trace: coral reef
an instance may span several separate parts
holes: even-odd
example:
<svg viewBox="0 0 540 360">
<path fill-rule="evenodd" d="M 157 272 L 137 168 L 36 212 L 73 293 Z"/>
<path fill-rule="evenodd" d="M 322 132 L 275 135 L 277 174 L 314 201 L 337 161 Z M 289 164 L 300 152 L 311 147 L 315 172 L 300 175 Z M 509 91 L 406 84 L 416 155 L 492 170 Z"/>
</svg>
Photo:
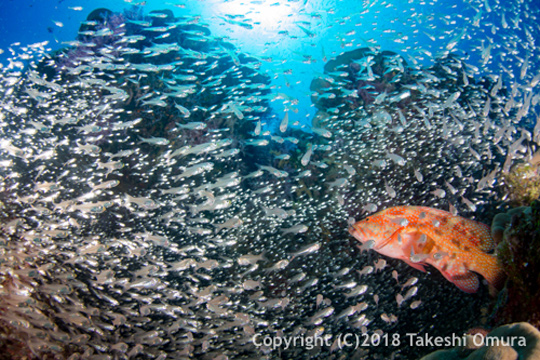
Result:
<svg viewBox="0 0 540 360">
<path fill-rule="evenodd" d="M 509 213 L 498 216 L 494 219 L 494 231 L 499 233 L 505 222 L 508 223 L 501 241 L 497 248 L 498 257 L 508 277 L 504 290 L 499 294 L 493 316 L 494 321 L 499 324 L 504 323 L 522 321 L 527 321 L 536 326 L 540 326 L 540 201 L 536 201 L 529 207 L 524 207 L 511 210 Z"/>
<path fill-rule="evenodd" d="M 509 172 L 503 174 L 502 178 L 503 178 L 509 201 L 513 206 L 527 206 L 540 197 L 540 171 L 538 162 L 531 161 L 524 163 L 520 163 L 513 166 Z"/>
</svg>

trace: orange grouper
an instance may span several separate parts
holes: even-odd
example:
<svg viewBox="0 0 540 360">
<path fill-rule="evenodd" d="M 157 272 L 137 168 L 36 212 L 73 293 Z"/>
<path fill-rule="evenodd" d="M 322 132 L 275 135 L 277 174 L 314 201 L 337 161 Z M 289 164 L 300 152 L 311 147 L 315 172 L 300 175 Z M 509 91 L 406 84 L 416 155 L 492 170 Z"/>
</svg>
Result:
<svg viewBox="0 0 540 360">
<path fill-rule="evenodd" d="M 479 285 L 479 280 L 476 273 L 480 274 L 494 287 L 499 288 L 504 278 L 503 272 L 497 262 L 496 256 L 489 253 L 495 246 L 488 226 L 481 223 L 453 215 L 448 212 L 427 207 L 413 206 L 397 206 L 382 211 L 372 215 L 352 225 L 349 230 L 354 237 L 364 244 L 363 248 L 373 249 L 379 253 L 394 258 L 401 259 L 411 266 L 425 272 L 424 264 L 429 264 L 438 269 L 446 279 L 450 281 L 463 291 L 470 293 L 477 292 Z"/>
</svg>

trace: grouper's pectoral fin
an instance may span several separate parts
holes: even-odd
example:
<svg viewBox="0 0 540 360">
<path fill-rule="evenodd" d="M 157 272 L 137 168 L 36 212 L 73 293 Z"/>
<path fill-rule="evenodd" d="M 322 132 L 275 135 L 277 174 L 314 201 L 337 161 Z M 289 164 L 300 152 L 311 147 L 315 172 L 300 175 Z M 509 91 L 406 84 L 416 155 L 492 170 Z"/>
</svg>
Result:
<svg viewBox="0 0 540 360">
<path fill-rule="evenodd" d="M 423 272 L 426 272 L 424 265 L 427 258 L 429 258 L 433 242 L 430 238 L 427 238 L 425 234 L 421 232 L 416 228 L 410 228 L 402 233 L 403 249 L 403 256 L 402 260 L 412 267 Z M 427 243 L 431 246 L 426 247 Z"/>
<path fill-rule="evenodd" d="M 398 229 L 389 237 L 377 245 L 374 249 L 374 250 L 378 251 L 386 246 L 392 242 L 398 241 L 398 236 L 400 236 L 400 233 L 401 229 Z"/>
<path fill-rule="evenodd" d="M 416 246 L 419 240 L 424 236 L 417 228 L 413 227 L 402 227 L 394 232 L 389 238 L 379 244 L 378 245 L 375 250 L 378 251 L 384 247 L 391 243 L 396 244 L 403 250 L 403 255 L 398 259 L 402 260 L 412 267 L 423 272 L 426 272 L 424 265 L 420 261 L 416 262 L 413 262 L 410 257 L 410 253 L 412 248 Z"/>
<path fill-rule="evenodd" d="M 417 241 L 422 235 L 417 228 L 413 227 L 402 227 L 397 229 L 393 234 L 383 241 L 376 246 L 375 250 L 379 250 L 391 243 L 395 243 L 402 247 L 407 247 L 408 244 L 411 243 L 411 240 Z"/>
</svg>

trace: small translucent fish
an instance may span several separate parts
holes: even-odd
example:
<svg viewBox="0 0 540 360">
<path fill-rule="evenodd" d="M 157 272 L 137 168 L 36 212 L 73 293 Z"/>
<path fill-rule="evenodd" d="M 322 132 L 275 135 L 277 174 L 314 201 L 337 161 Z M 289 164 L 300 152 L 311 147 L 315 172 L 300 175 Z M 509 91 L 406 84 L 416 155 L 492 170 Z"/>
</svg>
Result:
<svg viewBox="0 0 540 360">
<path fill-rule="evenodd" d="M 370 250 L 374 248 L 375 244 L 375 240 L 368 240 L 360 246 L 359 247 L 360 251 L 362 252 L 366 250 Z"/>
<path fill-rule="evenodd" d="M 383 169 L 385 168 L 387 164 L 386 160 L 382 159 L 376 159 L 378 160 L 373 160 L 372 163 L 373 166 L 376 167 Z"/>
<path fill-rule="evenodd" d="M 259 136 L 261 132 L 262 125 L 260 120 L 259 119 L 255 128 L 254 133 L 255 136 Z"/>
<path fill-rule="evenodd" d="M 406 121 L 405 117 L 400 109 L 398 109 L 398 116 L 402 126 L 405 127 L 407 125 L 407 121 Z"/>
<path fill-rule="evenodd" d="M 323 295 L 319 294 L 316 297 L 316 308 L 318 308 L 323 301 L 324 298 Z"/>
<path fill-rule="evenodd" d="M 164 146 L 162 145 L 167 145 L 171 142 L 169 140 L 161 137 L 157 137 L 145 138 L 139 137 L 141 143 L 142 142 L 147 143 L 153 145 L 159 145 Z"/>
<path fill-rule="evenodd" d="M 373 266 L 368 266 L 370 265 L 366 266 L 363 269 L 359 271 L 358 272 L 360 276 L 367 275 L 373 273 L 374 269 Z"/>
<path fill-rule="evenodd" d="M 349 183 L 349 181 L 345 178 L 339 178 L 332 182 L 328 183 L 328 184 L 330 188 L 337 187 L 344 187 L 348 185 Z"/>
<path fill-rule="evenodd" d="M 312 130 L 315 133 L 326 138 L 330 138 L 332 137 L 332 133 L 328 130 L 326 129 L 313 127 Z"/>
<path fill-rule="evenodd" d="M 403 217 L 396 217 L 391 220 L 392 223 L 397 225 L 401 227 L 405 227 L 409 224 L 409 220 L 407 218 Z"/>
<path fill-rule="evenodd" d="M 334 276 L 334 278 L 335 278 L 347 275 L 350 271 L 350 268 L 346 267 L 347 268 L 344 268 L 338 271 Z"/>
<path fill-rule="evenodd" d="M 412 309 L 416 309 L 417 308 L 421 305 L 422 301 L 420 300 L 416 300 L 414 301 L 410 304 L 410 308 Z"/>
<path fill-rule="evenodd" d="M 265 261 L 266 259 L 264 255 L 264 253 L 262 253 L 258 255 L 249 254 L 243 255 L 238 258 L 237 259 L 238 264 L 243 266 L 252 265 L 253 265 L 260 261 Z"/>
<path fill-rule="evenodd" d="M 242 287 L 246 290 L 255 290 L 261 288 L 262 285 L 261 285 L 260 281 L 251 280 L 247 280 L 242 283 Z"/>
<path fill-rule="evenodd" d="M 162 194 L 185 194 L 189 192 L 189 188 L 184 186 L 180 186 L 182 187 L 178 187 L 167 189 L 163 189 L 161 190 Z"/>
<path fill-rule="evenodd" d="M 308 148 L 306 152 L 302 157 L 301 159 L 301 163 L 303 166 L 307 166 L 310 161 L 310 160 L 312 153 L 312 144 L 308 144 Z"/>
<path fill-rule="evenodd" d="M 284 133 L 285 132 L 286 132 L 288 125 L 289 118 L 288 111 L 286 111 L 284 117 L 281 122 L 279 128 L 280 132 Z"/>
<path fill-rule="evenodd" d="M 307 231 L 309 227 L 303 224 L 297 224 L 299 225 L 295 225 L 289 228 L 285 228 L 281 229 L 283 235 L 290 234 L 294 234 L 303 233 Z"/>
<path fill-rule="evenodd" d="M 388 158 L 396 164 L 400 166 L 404 166 L 406 164 L 406 160 L 402 157 L 396 154 L 395 154 L 388 152 L 387 153 L 387 158 Z"/>
<path fill-rule="evenodd" d="M 142 118 L 140 118 L 130 121 L 114 123 L 113 126 L 113 130 L 122 130 L 131 128 L 136 125 L 142 121 Z"/>
<path fill-rule="evenodd" d="M 298 144 L 299 140 L 297 138 L 293 137 L 287 137 L 283 139 L 286 141 L 288 141 L 294 144 Z"/>
<path fill-rule="evenodd" d="M 375 268 L 375 271 L 381 271 L 385 268 L 387 264 L 386 260 L 382 259 L 380 259 L 374 264 Z"/>
<path fill-rule="evenodd" d="M 232 157 L 237 155 L 240 153 L 240 149 L 239 149 L 233 148 L 235 149 L 230 149 L 226 151 L 223 151 L 223 152 L 216 155 L 215 154 L 215 158 L 220 159 Z"/>
<path fill-rule="evenodd" d="M 288 173 L 285 171 L 279 170 L 273 167 L 269 166 L 258 165 L 261 170 L 265 170 L 272 174 L 273 175 L 279 178 L 283 178 L 288 176 Z"/>
<path fill-rule="evenodd" d="M 349 281 L 349 282 L 342 284 L 338 285 L 334 285 L 334 288 L 337 289 L 349 289 L 354 288 L 357 284 L 357 282 L 355 281 Z"/>
<path fill-rule="evenodd" d="M 414 174 L 419 183 L 423 182 L 423 176 L 418 169 L 415 168 L 414 170 Z"/>
<path fill-rule="evenodd" d="M 451 107 L 456 100 L 460 97 L 461 93 L 462 92 L 457 91 L 453 93 L 452 93 L 443 104 L 442 107 L 445 108 Z"/>
<path fill-rule="evenodd" d="M 315 313 L 310 319 L 309 323 L 313 324 L 318 325 L 322 322 L 322 318 L 324 318 L 328 317 L 333 314 L 335 309 L 334 308 L 330 306 Z"/>
<path fill-rule="evenodd" d="M 372 203 L 366 203 L 362 208 L 363 212 L 376 212 L 378 208 L 378 206 L 376 204 Z"/>
<path fill-rule="evenodd" d="M 448 189 L 452 195 L 454 195 L 459 191 L 453 187 L 449 182 L 445 181 L 445 184 Z"/>
<path fill-rule="evenodd" d="M 93 190 L 106 189 L 112 188 L 117 186 L 121 182 L 118 180 L 111 180 L 92 186 Z"/>
<path fill-rule="evenodd" d="M 312 161 L 311 163 L 316 166 L 320 168 L 324 169 L 328 168 L 328 164 L 324 163 L 326 162 L 319 161 L 315 162 L 316 161 Z"/>
<path fill-rule="evenodd" d="M 385 178 L 384 182 L 385 184 L 385 188 L 387 195 L 391 198 L 395 198 L 397 194 L 396 193 L 394 189 L 388 185 L 388 184 Z"/>
<path fill-rule="evenodd" d="M 409 258 L 410 262 L 414 263 L 418 263 L 423 262 L 427 259 L 429 258 L 429 254 L 425 254 L 421 253 L 418 254 L 414 253 L 414 248 L 411 248 L 411 250 Z"/>
<path fill-rule="evenodd" d="M 251 139 L 247 141 L 246 140 L 245 145 L 258 146 L 265 146 L 269 144 L 269 140 L 267 139 Z"/>
<path fill-rule="evenodd" d="M 381 318 L 384 322 L 388 323 L 392 323 L 397 322 L 397 317 L 395 315 L 391 314 L 392 315 L 386 315 L 388 314 L 384 313 L 382 315 L 381 313 Z"/>
<path fill-rule="evenodd" d="M 404 297 L 404 300 L 408 300 L 409 299 L 417 294 L 418 288 L 416 286 L 412 286 L 407 292 Z"/>
<path fill-rule="evenodd" d="M 403 288 L 414 285 L 418 282 L 418 278 L 414 277 L 410 277 L 401 287 Z"/>
<path fill-rule="evenodd" d="M 167 102 L 162 99 L 158 97 L 148 100 L 144 100 L 142 101 L 142 105 L 146 106 L 150 105 L 154 106 L 165 107 L 167 106 Z"/>
<path fill-rule="evenodd" d="M 193 130 L 202 130 L 206 128 L 207 126 L 207 124 L 202 122 L 188 122 L 190 123 L 182 124 L 178 124 L 177 122 L 177 126 L 182 129 Z"/>
<path fill-rule="evenodd" d="M 269 208 L 262 206 L 262 207 L 265 212 L 267 216 L 276 216 L 283 219 L 287 218 L 289 215 L 289 213 L 283 209 L 281 208 Z"/>
<path fill-rule="evenodd" d="M 365 302 L 359 302 L 361 303 L 356 303 L 358 304 L 354 306 L 357 312 L 360 312 L 365 310 L 370 306 Z"/>
<path fill-rule="evenodd" d="M 244 223 L 243 222 L 240 218 L 236 217 L 234 217 L 228 220 L 223 223 L 218 224 L 214 224 L 214 225 L 216 228 L 216 233 L 225 228 L 229 229 L 238 227 L 242 225 Z"/>
<path fill-rule="evenodd" d="M 354 306 L 350 306 L 348 307 L 337 315 L 335 317 L 336 320 L 339 319 L 347 317 L 349 317 L 355 314 L 357 310 L 356 309 Z"/>
<path fill-rule="evenodd" d="M 117 153 L 109 155 L 111 159 L 113 159 L 119 157 L 127 157 L 133 154 L 135 151 L 131 149 L 127 150 L 122 150 Z M 108 164 L 115 164 L 118 162 L 112 162 L 110 163 L 105 163 Z M 98 164 L 99 166 L 99 163 Z"/>
<path fill-rule="evenodd" d="M 244 175 L 244 179 L 255 178 L 263 175 L 265 173 L 261 170 L 257 170 L 253 172 L 252 172 L 245 176 Z"/>
<path fill-rule="evenodd" d="M 302 249 L 296 252 L 291 254 L 293 259 L 299 256 L 304 255 L 310 254 L 316 252 L 320 249 L 321 245 L 318 241 L 317 243 L 315 243 L 308 245 Z"/>
<path fill-rule="evenodd" d="M 143 197 L 133 197 L 131 196 L 126 194 L 126 198 L 125 199 L 127 203 L 134 204 L 132 203 L 136 204 L 141 208 L 149 210 L 157 208 L 158 206 L 155 201 L 149 198 Z"/>
<path fill-rule="evenodd" d="M 363 294 L 367 291 L 368 287 L 367 285 L 359 285 L 352 289 L 350 292 L 345 294 L 345 297 L 349 298 L 350 297 L 355 297 Z"/>
<path fill-rule="evenodd" d="M 293 284 L 301 281 L 305 279 L 307 275 L 303 272 L 301 272 L 296 275 L 290 278 L 288 282 L 290 283 L 288 284 Z"/>
<path fill-rule="evenodd" d="M 317 278 L 313 278 L 309 280 L 305 283 L 305 284 L 301 286 L 299 290 L 301 292 L 309 288 L 318 284 L 319 283 L 319 279 Z"/>
<path fill-rule="evenodd" d="M 282 154 L 275 157 L 275 158 L 279 160 L 288 160 L 292 157 L 288 154 Z"/>
<path fill-rule="evenodd" d="M 347 171 L 350 176 L 354 176 L 356 174 L 356 170 L 353 166 L 349 165 L 345 165 L 343 166 L 346 171 Z"/>
<path fill-rule="evenodd" d="M 266 272 L 276 271 L 281 270 L 285 268 L 290 264 L 289 260 L 281 260 L 277 262 L 272 266 L 266 269 Z"/>
<path fill-rule="evenodd" d="M 400 306 L 401 308 L 401 306 L 405 300 L 403 296 L 401 294 L 397 294 L 396 297 L 396 302 L 399 308 Z"/>
<path fill-rule="evenodd" d="M 440 198 L 444 198 L 446 196 L 446 192 L 444 190 L 440 188 L 430 192 L 432 194 Z"/>
<path fill-rule="evenodd" d="M 200 174 L 204 172 L 209 171 L 213 169 L 214 165 L 212 162 L 203 162 L 205 163 L 200 163 L 183 169 L 185 170 L 180 174 L 173 177 L 175 179 L 187 178 L 193 176 Z"/>
</svg>

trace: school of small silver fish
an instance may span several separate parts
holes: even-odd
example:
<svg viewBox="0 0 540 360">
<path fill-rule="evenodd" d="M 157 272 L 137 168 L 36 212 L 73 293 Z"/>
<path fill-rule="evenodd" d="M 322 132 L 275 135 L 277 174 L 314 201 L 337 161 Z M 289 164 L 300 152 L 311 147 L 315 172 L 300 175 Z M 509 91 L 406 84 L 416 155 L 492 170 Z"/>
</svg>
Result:
<svg viewBox="0 0 540 360">
<path fill-rule="evenodd" d="M 307 83 L 297 84 L 318 109 L 310 129 L 301 129 L 297 98 L 271 82 L 276 77 L 294 83 L 286 61 L 243 52 L 214 35 L 198 15 L 174 17 L 170 11 L 145 11 L 143 3 L 122 14 L 103 11 L 82 24 L 77 39 L 53 54 L 44 43 L 10 47 L 11 58 L 0 70 L 0 333 L 28 350 L 28 357 L 54 356 L 59 359 L 235 359 L 308 358 L 409 359 L 429 350 L 406 347 L 339 348 L 336 334 L 349 332 L 373 334 L 461 330 L 478 323 L 487 289 L 475 296 L 461 292 L 434 270 L 421 274 L 400 261 L 378 255 L 367 242 L 361 244 L 348 234 L 348 227 L 368 215 L 398 205 L 428 206 L 472 219 L 490 204 L 504 204 L 500 178 L 517 162 L 530 160 L 540 145 L 540 127 L 539 6 L 532 1 L 471 0 L 462 7 L 448 5 L 448 15 L 430 13 L 430 3 L 411 0 L 395 19 L 377 18 L 378 9 L 397 8 L 391 1 L 363 0 L 348 17 L 339 12 L 340 1 L 317 12 L 303 12 L 294 29 L 275 31 L 277 35 L 314 45 L 295 62 L 328 64 L 323 73 L 313 73 L 312 90 Z M 277 336 L 331 336 L 331 347 L 277 349 L 253 344 L 254 334 Z M 369 33 L 389 22 L 404 22 L 411 33 L 382 30 L 400 49 L 382 48 Z M 342 50 L 319 54 L 325 26 L 340 29 Z M 247 15 L 219 17 L 230 26 L 256 32 L 258 24 Z M 455 315 L 457 307 L 462 317 L 461 329 L 445 319 Z M 446 31 L 433 32 L 434 20 L 447 24 Z M 287 111 L 279 120 L 272 112 L 275 106 Z M 417 36 L 427 37 L 432 45 L 418 45 Z M 472 49 L 470 54 L 458 51 L 464 42 Z M 189 8 L 189 3 L 176 2 L 176 8 Z"/>
</svg>

